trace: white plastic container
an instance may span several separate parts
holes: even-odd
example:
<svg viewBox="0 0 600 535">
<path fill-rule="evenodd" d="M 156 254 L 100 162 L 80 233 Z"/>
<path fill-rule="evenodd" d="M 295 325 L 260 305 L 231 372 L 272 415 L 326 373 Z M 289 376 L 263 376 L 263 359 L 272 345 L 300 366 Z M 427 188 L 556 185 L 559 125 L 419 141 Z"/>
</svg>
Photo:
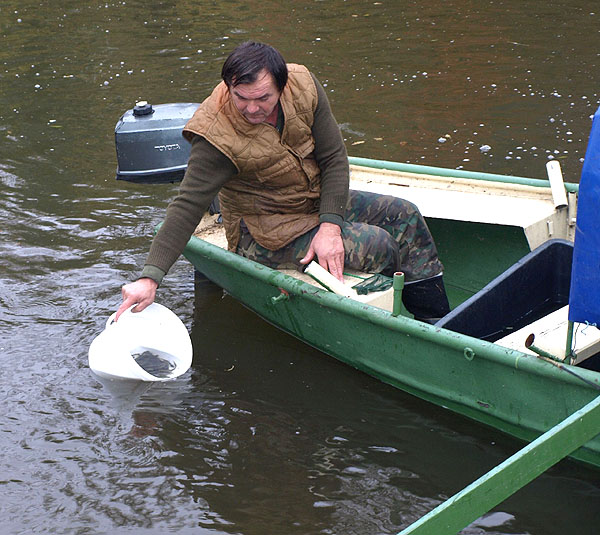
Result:
<svg viewBox="0 0 600 535">
<path fill-rule="evenodd" d="M 141 312 L 132 313 L 130 308 L 120 316 L 118 322 L 114 321 L 115 313 L 108 318 L 104 331 L 95 338 L 89 348 L 89 365 L 91 370 L 100 377 L 111 379 L 125 379 L 147 381 L 164 381 L 174 379 L 187 371 L 192 363 L 193 349 L 187 328 L 175 314 L 167 308 L 157 303 L 153 303 Z M 156 375 L 147 371 L 155 369 Z M 144 367 L 139 363 L 144 363 Z"/>
</svg>

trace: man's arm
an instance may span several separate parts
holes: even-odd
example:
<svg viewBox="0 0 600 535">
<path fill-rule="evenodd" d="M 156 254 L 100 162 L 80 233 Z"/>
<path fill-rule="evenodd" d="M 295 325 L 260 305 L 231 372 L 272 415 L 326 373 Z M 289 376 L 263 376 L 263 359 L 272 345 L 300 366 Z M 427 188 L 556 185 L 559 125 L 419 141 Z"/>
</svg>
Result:
<svg viewBox="0 0 600 535">
<path fill-rule="evenodd" d="M 136 312 L 141 311 L 154 301 L 156 290 L 172 265 L 176 261 L 212 200 L 220 189 L 237 171 L 232 162 L 202 137 L 196 136 L 193 140 L 187 169 L 177 197 L 169 204 L 165 220 L 153 241 L 143 270 L 138 280 L 122 287 L 122 295 L 123 301 L 116 314 L 116 321 L 125 310 L 134 305 Z"/>
<path fill-rule="evenodd" d="M 314 154 L 321 172 L 320 227 L 311 244 L 308 253 L 300 262 L 304 264 L 309 263 L 316 255 L 320 265 L 329 271 L 337 278 L 343 281 L 344 251 L 341 235 L 341 226 L 343 222 L 348 197 L 349 185 L 349 169 L 347 153 L 339 127 L 332 113 L 325 91 L 317 79 L 313 76 L 317 88 L 318 104 L 315 112 L 312 133 L 315 140 Z"/>
<path fill-rule="evenodd" d="M 146 275 L 149 267 L 157 268 L 165 274 L 180 255 L 210 203 L 224 184 L 237 172 L 235 166 L 228 158 L 202 137 L 196 136 L 193 140 L 188 166 L 178 195 L 168 206 L 165 220 L 159 231 L 153 240 L 142 276 Z M 160 285 L 161 279 L 155 281 Z"/>
</svg>

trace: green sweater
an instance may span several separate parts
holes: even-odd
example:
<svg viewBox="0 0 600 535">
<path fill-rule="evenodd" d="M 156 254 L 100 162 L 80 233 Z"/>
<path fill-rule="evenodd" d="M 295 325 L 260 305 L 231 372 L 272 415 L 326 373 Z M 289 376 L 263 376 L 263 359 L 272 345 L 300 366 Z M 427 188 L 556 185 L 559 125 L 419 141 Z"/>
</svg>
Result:
<svg viewBox="0 0 600 535">
<path fill-rule="evenodd" d="M 237 174 L 237 169 L 229 159 L 201 136 L 196 136 L 193 140 L 187 169 L 182 182 L 178 196 L 169 204 L 164 222 L 154 239 L 140 278 L 147 277 L 153 279 L 159 284 L 172 265 L 178 258 L 208 207 L 222 186 Z M 349 181 L 349 170 L 347 154 L 339 128 L 332 113 L 326 94 L 320 83 L 313 77 L 317 88 L 318 102 L 315 112 L 312 133 L 315 140 L 314 155 L 321 171 L 321 183 L 320 222 L 330 222 L 342 225 L 348 195 Z"/>
</svg>

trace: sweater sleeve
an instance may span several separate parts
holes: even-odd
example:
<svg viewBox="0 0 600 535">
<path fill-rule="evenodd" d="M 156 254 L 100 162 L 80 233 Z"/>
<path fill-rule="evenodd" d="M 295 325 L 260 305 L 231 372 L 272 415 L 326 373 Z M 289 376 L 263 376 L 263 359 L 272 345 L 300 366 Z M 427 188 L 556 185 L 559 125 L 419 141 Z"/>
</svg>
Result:
<svg viewBox="0 0 600 535">
<path fill-rule="evenodd" d="M 180 187 L 179 195 L 169 204 L 164 222 L 153 241 L 141 277 L 148 277 L 160 284 L 163 278 L 182 252 L 189 239 L 209 205 L 223 185 L 238 172 L 235 167 L 229 159 L 201 136 L 194 136 L 187 169 Z"/>
<path fill-rule="evenodd" d="M 315 111 L 312 132 L 315 142 L 314 155 L 321 171 L 320 222 L 330 222 L 342 225 L 347 203 L 349 190 L 349 167 L 347 153 L 339 127 L 333 115 L 325 91 L 319 81 L 313 76 L 317 90 L 318 103 Z"/>
</svg>

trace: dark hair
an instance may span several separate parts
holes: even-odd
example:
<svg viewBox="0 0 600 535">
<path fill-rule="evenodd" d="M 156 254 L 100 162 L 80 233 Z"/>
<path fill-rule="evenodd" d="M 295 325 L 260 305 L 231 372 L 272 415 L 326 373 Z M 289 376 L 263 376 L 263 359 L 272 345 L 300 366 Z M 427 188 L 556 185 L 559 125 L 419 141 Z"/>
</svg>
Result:
<svg viewBox="0 0 600 535">
<path fill-rule="evenodd" d="M 279 51 L 269 45 L 262 43 L 249 41 L 243 43 L 236 47 L 223 64 L 221 75 L 228 87 L 234 87 L 241 84 L 251 83 L 255 82 L 259 73 L 265 68 L 274 78 L 278 91 L 282 91 L 287 82 L 288 74 L 286 63 Z"/>
</svg>

